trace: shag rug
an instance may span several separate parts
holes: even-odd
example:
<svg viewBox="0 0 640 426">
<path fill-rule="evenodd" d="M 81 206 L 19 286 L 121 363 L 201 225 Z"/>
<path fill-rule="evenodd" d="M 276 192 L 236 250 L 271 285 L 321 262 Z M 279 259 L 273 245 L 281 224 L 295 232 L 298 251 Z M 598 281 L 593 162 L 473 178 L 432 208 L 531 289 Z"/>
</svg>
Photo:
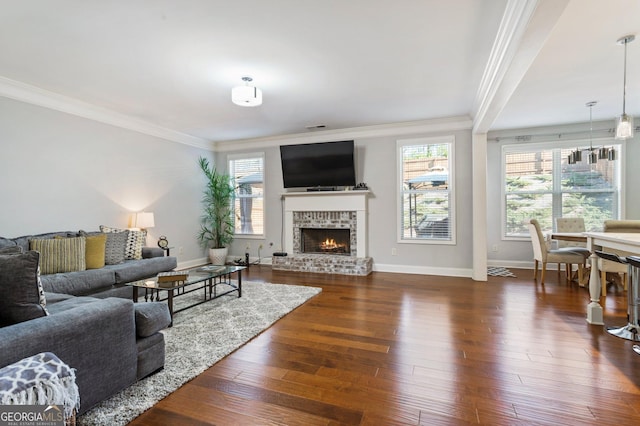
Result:
<svg viewBox="0 0 640 426">
<path fill-rule="evenodd" d="M 165 366 L 163 370 L 134 384 L 126 389 L 99 404 L 78 418 L 78 425 L 125 425 L 185 383 L 198 375 L 215 363 L 259 334 L 268 327 L 315 295 L 321 292 L 321 288 L 245 281 L 242 285 L 242 297 L 238 298 L 236 292 L 175 314 L 173 327 L 164 330 L 166 349 Z M 178 309 L 185 304 L 202 297 L 201 290 L 174 299 L 174 308 Z M 218 287 L 220 292 L 224 292 L 225 288 Z"/>
<path fill-rule="evenodd" d="M 487 270 L 487 274 L 490 276 L 513 277 L 517 276 L 507 269 L 502 267 L 488 267 Z"/>
</svg>

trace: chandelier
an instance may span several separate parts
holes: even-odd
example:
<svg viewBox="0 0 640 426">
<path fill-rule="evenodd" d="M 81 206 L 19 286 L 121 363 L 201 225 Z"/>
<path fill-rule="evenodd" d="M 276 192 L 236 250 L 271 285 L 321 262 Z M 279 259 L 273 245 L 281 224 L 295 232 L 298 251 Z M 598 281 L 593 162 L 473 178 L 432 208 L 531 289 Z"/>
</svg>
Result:
<svg viewBox="0 0 640 426">
<path fill-rule="evenodd" d="M 587 160 L 588 164 L 594 164 L 601 160 L 608 160 L 612 161 L 617 159 L 617 151 L 612 147 L 607 147 L 603 146 L 599 148 L 594 148 L 592 142 L 593 128 L 592 109 L 597 103 L 597 101 L 592 101 L 585 104 L 589 109 L 590 123 L 589 142 L 589 146 L 587 154 Z M 568 164 L 575 164 L 582 161 L 582 149 L 576 147 L 576 150 L 570 153 L 567 159 Z"/>
</svg>

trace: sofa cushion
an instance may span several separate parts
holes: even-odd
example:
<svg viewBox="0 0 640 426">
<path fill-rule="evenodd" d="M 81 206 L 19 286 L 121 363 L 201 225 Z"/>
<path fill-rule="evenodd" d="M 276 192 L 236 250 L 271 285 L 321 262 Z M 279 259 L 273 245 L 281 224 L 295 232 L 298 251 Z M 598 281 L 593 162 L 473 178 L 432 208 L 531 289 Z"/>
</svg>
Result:
<svg viewBox="0 0 640 426">
<path fill-rule="evenodd" d="M 136 330 L 138 337 L 148 337 L 159 331 L 168 327 L 171 323 L 171 319 L 168 307 L 165 303 L 153 302 L 146 303 L 138 303 L 134 304 L 135 312 Z"/>
<path fill-rule="evenodd" d="M 128 260 L 121 264 L 117 265 L 107 265 L 103 268 L 115 272 L 115 279 L 117 284 L 127 283 L 155 276 L 159 272 L 164 272 L 169 271 L 177 267 L 177 262 L 176 257 L 158 257 L 140 260 Z"/>
<path fill-rule="evenodd" d="M 106 233 L 107 237 L 105 247 L 105 265 L 115 265 L 124 262 L 128 237 L 128 231 L 121 232 Z"/>
<path fill-rule="evenodd" d="M 67 294 L 48 292 L 45 291 L 45 295 L 48 307 L 48 311 L 51 313 L 53 304 L 60 302 L 64 300 L 70 299 L 76 297 L 71 295 Z"/>
<path fill-rule="evenodd" d="M 17 245 L 15 241 L 2 237 L 0 237 L 0 248 L 10 247 L 14 247 Z"/>
<path fill-rule="evenodd" d="M 165 256 L 165 252 L 166 251 L 161 248 L 157 247 L 143 247 L 142 251 L 142 255 L 143 259 L 151 258 L 156 257 L 161 257 Z"/>
<path fill-rule="evenodd" d="M 49 315 L 46 308 L 46 301 L 39 277 L 39 263 L 40 253 L 33 251 L 25 253 L 9 255 L 0 255 L 0 326 L 9 325 Z"/>
<path fill-rule="evenodd" d="M 142 248 L 146 243 L 146 231 L 140 230 L 127 230 L 101 225 L 100 229 L 102 232 L 109 233 L 128 231 L 128 235 L 126 247 L 125 252 L 125 260 L 133 260 L 142 259 Z"/>
<path fill-rule="evenodd" d="M 22 247 L 15 245 L 12 246 L 10 246 L 0 247 L 0 255 L 5 254 L 3 255 L 18 254 L 23 253 Z"/>
<path fill-rule="evenodd" d="M 86 269 L 85 255 L 86 245 L 86 241 L 85 237 L 34 239 L 29 240 L 30 244 L 30 250 L 34 250 L 40 252 L 40 265 L 42 274 L 50 274 L 64 272 L 82 271 Z"/>
<path fill-rule="evenodd" d="M 89 235 L 85 236 L 86 242 L 85 261 L 86 259 L 86 269 L 98 269 L 105 266 L 105 255 L 107 234 L 101 234 L 99 235 Z"/>
<path fill-rule="evenodd" d="M 47 275 L 42 275 L 42 284 L 45 291 L 50 292 L 61 293 L 79 296 L 88 295 L 111 288 L 116 283 L 116 279 L 114 271 L 109 269 L 103 268 L 83 271 L 63 273 Z"/>
</svg>

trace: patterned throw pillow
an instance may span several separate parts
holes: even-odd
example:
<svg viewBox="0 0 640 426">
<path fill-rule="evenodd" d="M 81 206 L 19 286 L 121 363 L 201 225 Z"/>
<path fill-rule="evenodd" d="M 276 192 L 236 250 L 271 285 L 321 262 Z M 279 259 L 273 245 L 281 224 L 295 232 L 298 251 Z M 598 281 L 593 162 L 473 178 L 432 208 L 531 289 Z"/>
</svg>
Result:
<svg viewBox="0 0 640 426">
<path fill-rule="evenodd" d="M 105 265 L 113 265 L 122 263 L 125 259 L 125 254 L 128 237 L 128 230 L 123 232 L 114 232 L 106 233 L 105 256 Z"/>
<path fill-rule="evenodd" d="M 38 251 L 40 254 L 40 268 L 42 274 L 50 274 L 67 272 L 82 271 L 86 270 L 85 252 L 86 250 L 86 241 L 85 237 L 76 237 L 72 238 L 29 239 L 30 250 Z"/>
<path fill-rule="evenodd" d="M 128 237 L 126 246 L 125 251 L 125 259 L 129 260 L 134 259 L 142 259 L 142 249 L 146 243 L 146 231 L 140 230 L 127 230 L 100 225 L 100 230 L 105 233 L 128 232 Z"/>
<path fill-rule="evenodd" d="M 48 315 L 44 293 L 39 277 L 39 265 L 40 253 L 33 251 L 25 253 L 6 255 L 0 255 L 0 326 L 13 324 Z"/>
</svg>

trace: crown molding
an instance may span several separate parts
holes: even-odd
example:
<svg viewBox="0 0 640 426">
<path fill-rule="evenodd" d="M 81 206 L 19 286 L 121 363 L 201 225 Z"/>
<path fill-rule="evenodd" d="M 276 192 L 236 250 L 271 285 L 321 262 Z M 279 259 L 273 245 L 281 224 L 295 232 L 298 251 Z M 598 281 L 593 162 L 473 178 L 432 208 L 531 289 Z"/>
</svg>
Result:
<svg viewBox="0 0 640 426">
<path fill-rule="evenodd" d="M 487 133 L 492 124 L 503 109 L 517 88 L 524 76 L 546 42 L 568 4 L 570 0 L 508 0 L 484 73 L 475 98 L 472 116 L 474 117 L 473 133 Z"/>
<path fill-rule="evenodd" d="M 99 122 L 134 131 L 144 134 L 206 150 L 213 150 L 214 146 L 211 141 L 195 137 L 169 129 L 123 114 L 87 103 L 74 98 L 68 97 L 34 86 L 0 76 L 0 96 L 62 112 Z"/>
<path fill-rule="evenodd" d="M 428 133 L 463 130 L 470 130 L 474 122 L 467 116 L 458 116 L 446 118 L 387 124 L 318 131 L 314 131 L 310 133 L 302 133 L 247 139 L 232 140 L 215 142 L 215 152 L 222 152 L 234 151 L 240 149 L 261 148 L 278 146 L 284 143 L 293 144 L 324 142 L 330 141 L 392 136 L 401 136 Z"/>
</svg>

